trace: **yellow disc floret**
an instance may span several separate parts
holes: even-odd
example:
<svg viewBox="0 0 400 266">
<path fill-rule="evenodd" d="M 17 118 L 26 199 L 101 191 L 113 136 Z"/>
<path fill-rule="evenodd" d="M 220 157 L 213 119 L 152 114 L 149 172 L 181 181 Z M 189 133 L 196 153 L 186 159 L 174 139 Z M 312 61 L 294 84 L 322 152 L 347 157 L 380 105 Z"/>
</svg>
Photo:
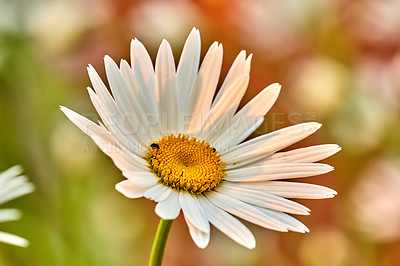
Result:
<svg viewBox="0 0 400 266">
<path fill-rule="evenodd" d="M 220 158 L 221 155 L 205 141 L 199 141 L 194 138 L 189 138 L 188 136 L 179 134 L 178 136 L 171 135 L 162 137 L 161 140 L 152 143 L 149 147 L 149 154 L 148 161 L 155 174 L 159 175 L 160 182 L 174 189 L 181 190 L 185 190 L 192 193 L 199 194 L 212 190 L 219 185 L 225 175 L 223 171 L 224 165 Z"/>
</svg>

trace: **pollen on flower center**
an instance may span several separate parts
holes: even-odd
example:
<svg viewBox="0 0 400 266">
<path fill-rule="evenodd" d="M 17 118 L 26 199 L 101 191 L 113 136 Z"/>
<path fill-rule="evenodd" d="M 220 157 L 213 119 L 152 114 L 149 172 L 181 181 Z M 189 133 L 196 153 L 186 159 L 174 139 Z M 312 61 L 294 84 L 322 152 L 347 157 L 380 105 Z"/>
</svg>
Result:
<svg viewBox="0 0 400 266">
<path fill-rule="evenodd" d="M 178 136 L 171 135 L 162 137 L 161 140 L 152 143 L 149 147 L 149 154 L 148 161 L 153 171 L 160 177 L 160 182 L 174 189 L 181 190 L 185 190 L 192 193 L 199 194 L 212 190 L 219 185 L 225 175 L 224 171 L 224 165 L 220 158 L 221 155 L 208 143 L 204 141 L 199 141 L 194 138 L 189 138 L 188 136 L 179 134 Z"/>
</svg>

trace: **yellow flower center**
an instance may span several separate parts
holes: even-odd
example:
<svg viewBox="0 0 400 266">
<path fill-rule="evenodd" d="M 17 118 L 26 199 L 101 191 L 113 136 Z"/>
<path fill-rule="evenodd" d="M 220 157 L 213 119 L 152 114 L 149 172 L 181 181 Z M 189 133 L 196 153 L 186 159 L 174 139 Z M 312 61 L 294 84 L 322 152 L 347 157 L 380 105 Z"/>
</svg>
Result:
<svg viewBox="0 0 400 266">
<path fill-rule="evenodd" d="M 149 154 L 148 161 L 155 174 L 159 175 L 160 182 L 174 189 L 181 190 L 185 190 L 192 193 L 199 194 L 212 190 L 219 185 L 225 175 L 223 171 L 225 167 L 220 158 L 221 155 L 205 141 L 199 141 L 194 138 L 189 138 L 188 136 L 179 134 L 178 136 L 171 135 L 162 137 L 161 140 L 152 143 L 149 147 Z"/>
</svg>

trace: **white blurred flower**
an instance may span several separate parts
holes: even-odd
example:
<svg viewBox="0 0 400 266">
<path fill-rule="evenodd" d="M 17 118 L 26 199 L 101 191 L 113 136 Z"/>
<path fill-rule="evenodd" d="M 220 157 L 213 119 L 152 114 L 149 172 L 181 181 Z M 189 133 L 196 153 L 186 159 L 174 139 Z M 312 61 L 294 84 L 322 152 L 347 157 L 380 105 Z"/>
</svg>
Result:
<svg viewBox="0 0 400 266">
<path fill-rule="evenodd" d="M 0 19 L 0 34 L 4 33 L 13 32 L 20 30 L 20 26 L 18 22 L 18 2 L 16 1 L 0 0 L 0 8 L 1 12 Z"/>
<path fill-rule="evenodd" d="M 361 177 L 360 181 L 354 188 L 352 194 L 352 199 L 351 212 L 355 220 L 356 229 L 365 232 L 370 237 L 378 241 L 396 241 L 400 239 L 400 162 L 399 158 L 383 157 L 374 161 L 366 168 L 364 173 Z"/>
<path fill-rule="evenodd" d="M 21 175 L 23 169 L 19 166 L 15 166 L 0 174 L 0 205 L 11 200 L 32 192 L 34 190 L 34 186 L 29 182 L 25 176 Z M 0 232 L 0 242 L 6 243 L 19 246 L 24 247 L 28 246 L 28 242 L 26 239 L 4 232 Z M 15 209 L 0 209 L 0 222 L 5 222 L 19 219 L 21 215 L 19 211 Z"/>
<path fill-rule="evenodd" d="M 239 36 L 238 41 L 252 48 L 256 53 L 264 58 L 268 58 L 274 60 L 291 55 L 299 50 L 303 49 L 304 43 L 303 37 L 305 29 L 310 28 L 310 24 L 314 20 L 316 16 L 319 16 L 325 12 L 331 10 L 329 1 L 321 1 L 305 0 L 301 1 L 293 0 L 269 1 L 259 0 L 253 0 L 247 1 L 237 0 L 232 2 L 232 7 L 228 15 L 228 19 L 235 30 L 232 32 L 232 36 Z"/>
<path fill-rule="evenodd" d="M 397 46 L 400 41 L 400 16 L 398 15 L 400 10 L 400 1 L 396 0 L 388 0 L 382 1 L 369 0 L 365 1 L 353 1 L 348 7 L 344 13 L 348 18 L 351 32 L 357 39 L 375 48 L 380 47 L 384 47 L 395 44 Z"/>
<path fill-rule="evenodd" d="M 106 19 L 104 15 L 94 2 L 90 7 L 90 3 L 76 0 L 57 0 L 53 1 L 37 1 L 28 3 L 26 8 L 30 10 L 26 14 L 26 27 L 29 34 L 42 46 L 44 51 L 56 54 L 61 54 L 69 49 L 81 39 L 88 29 L 103 22 Z"/>
<path fill-rule="evenodd" d="M 337 110 L 343 102 L 343 99 L 346 94 L 346 90 L 350 84 L 350 77 L 348 73 L 348 69 L 343 65 L 333 59 L 325 57 L 317 57 L 315 58 L 311 58 L 303 62 L 300 62 L 294 65 L 289 76 L 291 90 L 290 93 L 290 99 L 299 109 L 306 110 L 310 110 L 314 111 L 319 119 L 323 119 L 332 114 L 334 110 Z"/>
<path fill-rule="evenodd" d="M 366 94 L 375 101 L 380 103 L 385 110 L 386 115 L 382 119 L 386 120 L 388 114 L 392 113 L 393 114 L 400 109 L 400 77 L 398 73 L 400 73 L 400 54 L 396 54 L 392 59 L 380 59 L 371 57 L 367 57 L 362 60 L 355 69 L 355 78 L 356 82 L 355 87 L 362 93 Z"/>
<path fill-rule="evenodd" d="M 198 7 L 190 1 L 178 0 L 173 0 L 169 1 L 144 1 L 137 5 L 132 6 L 132 9 L 129 14 L 130 15 L 129 19 L 130 21 L 129 25 L 145 42 L 149 43 L 149 45 L 158 43 L 160 39 L 166 38 L 172 43 L 181 41 L 181 36 L 185 34 L 190 28 L 188 25 L 198 24 L 199 20 L 201 20 L 201 16 L 199 13 Z"/>
</svg>

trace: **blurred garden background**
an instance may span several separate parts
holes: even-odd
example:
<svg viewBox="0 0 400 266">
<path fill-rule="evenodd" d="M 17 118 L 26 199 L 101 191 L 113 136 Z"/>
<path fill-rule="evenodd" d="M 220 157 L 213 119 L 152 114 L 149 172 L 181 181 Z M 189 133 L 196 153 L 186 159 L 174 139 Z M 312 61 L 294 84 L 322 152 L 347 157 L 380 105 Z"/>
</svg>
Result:
<svg viewBox="0 0 400 266">
<path fill-rule="evenodd" d="M 171 43 L 175 58 L 179 58 L 186 37 L 194 26 L 200 30 L 202 41 L 202 56 L 215 39 L 224 45 L 223 78 L 238 53 L 243 49 L 254 54 L 249 88 L 243 100 L 242 106 L 270 83 L 278 82 L 283 85 L 281 96 L 256 133 L 260 134 L 301 122 L 318 121 L 324 125 L 318 132 L 294 146 L 301 147 L 313 144 L 338 143 L 344 150 L 325 161 L 337 169 L 326 175 L 307 178 L 307 182 L 324 185 L 339 191 L 336 198 L 324 200 L 302 200 L 312 211 L 310 216 L 297 217 L 312 230 L 307 234 L 274 232 L 246 223 L 255 235 L 258 244 L 254 250 L 246 250 L 218 231 L 213 229 L 209 246 L 203 250 L 197 248 L 190 238 L 186 224 L 181 216 L 173 223 L 164 258 L 165 265 L 311 265 L 400 265 L 400 0 L 336 0 L 237 0 L 205 1 L 75 0 L 0 0 L 0 172 L 16 164 L 22 165 L 37 191 L 8 203 L 3 207 L 18 208 L 24 213 L 20 220 L 2 224 L 0 229 L 29 239 L 31 245 L 27 249 L 0 244 L 0 265 L 11 266 L 110 266 L 146 265 L 159 219 L 154 212 L 155 203 L 145 199 L 130 200 L 118 193 L 113 186 L 124 178 L 110 159 L 97 149 L 93 142 L 66 118 L 59 110 L 59 105 L 65 105 L 93 119 L 97 119 L 85 88 L 91 86 L 85 67 L 91 63 L 105 79 L 103 57 L 107 54 L 118 62 L 122 58 L 129 59 L 130 40 L 136 37 L 146 46 L 153 60 L 163 37 Z"/>
</svg>

